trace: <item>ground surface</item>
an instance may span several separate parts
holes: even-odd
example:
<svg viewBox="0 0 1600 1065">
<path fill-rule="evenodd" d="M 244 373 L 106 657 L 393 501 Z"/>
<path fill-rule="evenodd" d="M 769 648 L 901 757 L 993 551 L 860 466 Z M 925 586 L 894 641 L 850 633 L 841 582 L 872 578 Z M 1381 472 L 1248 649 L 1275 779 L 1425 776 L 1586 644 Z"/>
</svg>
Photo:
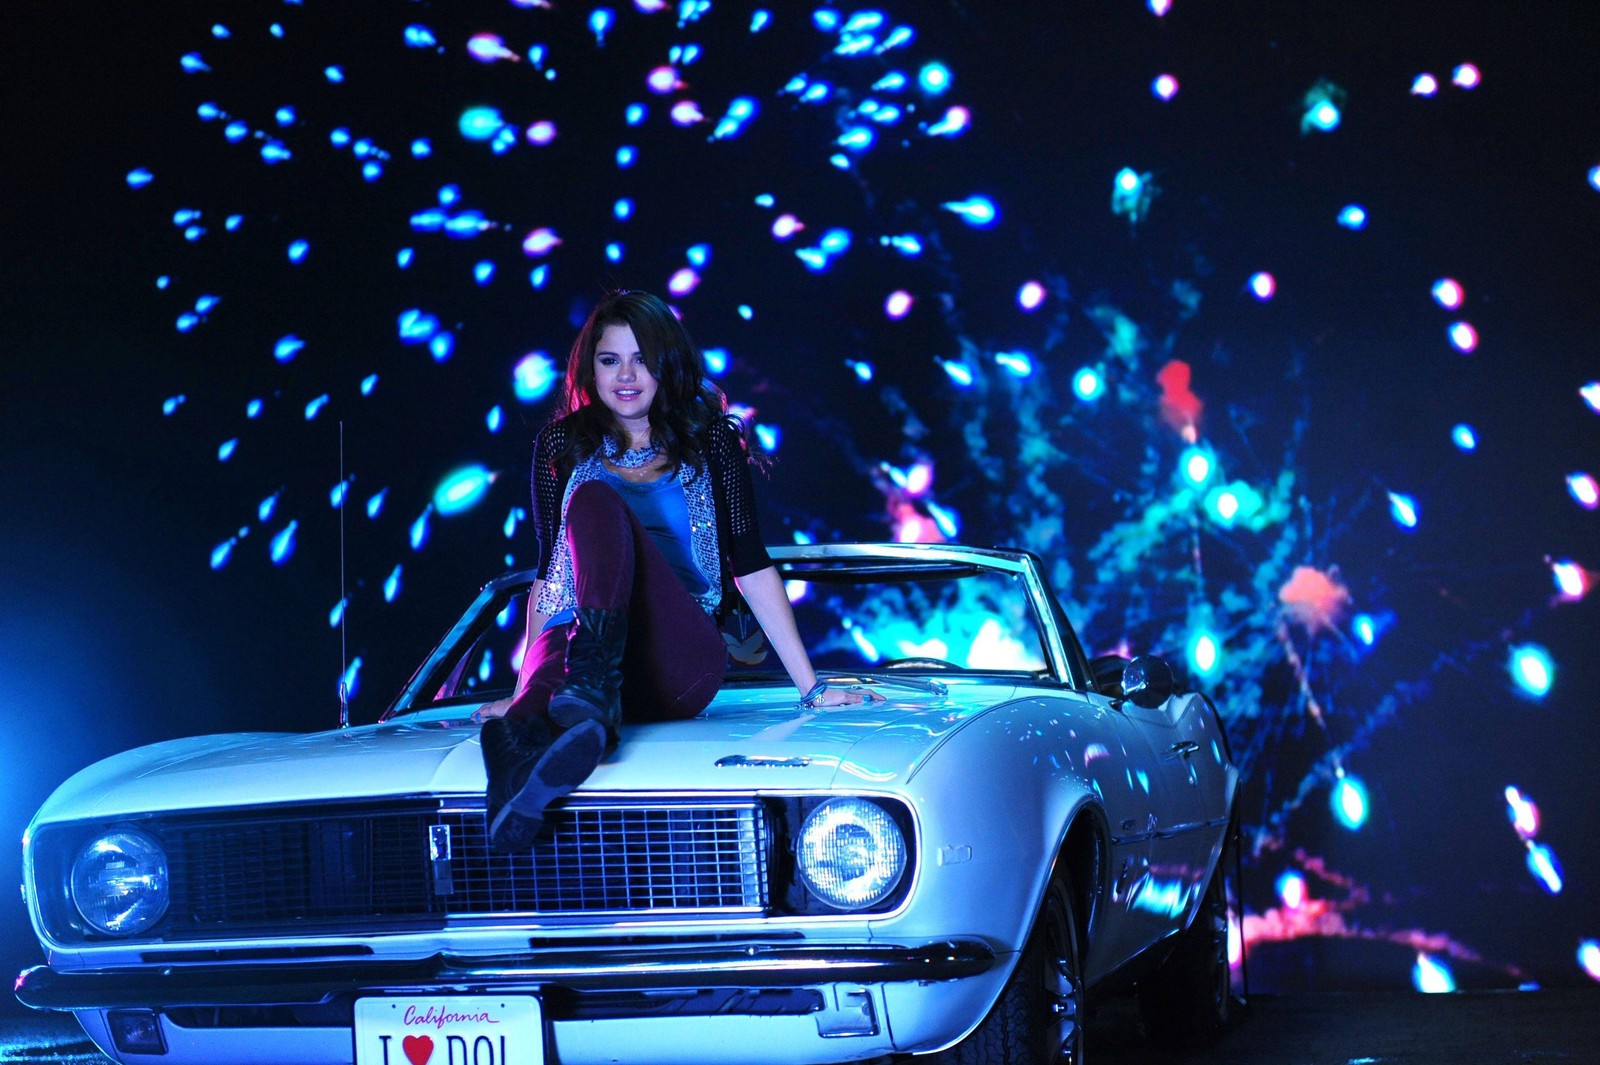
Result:
<svg viewBox="0 0 1600 1065">
<path fill-rule="evenodd" d="M 1218 1046 L 1201 1053 L 1174 1056 L 1157 1051 L 1143 1041 L 1130 1005 L 1116 1002 L 1097 1013 L 1090 1024 L 1089 1060 L 1097 1065 L 1473 1065 L 1547 1065 L 1600 1062 L 1600 987 L 1529 992 L 1465 993 L 1448 995 L 1316 994 L 1255 997 L 1244 1019 Z M 69 1017 L 43 1015 L 0 1025 L 0 1062 L 105 1063 Z"/>
<path fill-rule="evenodd" d="M 1600 1062 L 1600 987 L 1528 992 L 1475 992 L 1444 995 L 1339 993 L 1255 996 L 1241 1022 L 1216 1046 L 1202 1053 L 1178 1056 L 1158 1051 L 1143 1041 L 1130 1008 L 1108 1007 L 1090 1026 L 1089 1060 L 1096 1065 L 1383 1065 L 1546 1065 Z"/>
</svg>

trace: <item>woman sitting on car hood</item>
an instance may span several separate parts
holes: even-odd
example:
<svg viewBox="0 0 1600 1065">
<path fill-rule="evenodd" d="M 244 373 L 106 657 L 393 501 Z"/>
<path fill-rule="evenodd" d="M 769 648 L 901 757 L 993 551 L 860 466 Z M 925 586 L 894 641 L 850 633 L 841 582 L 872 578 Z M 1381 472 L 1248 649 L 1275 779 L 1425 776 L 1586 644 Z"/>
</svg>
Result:
<svg viewBox="0 0 1600 1065">
<path fill-rule="evenodd" d="M 528 611 L 528 643 L 514 697 L 482 730 L 491 845 L 502 854 L 528 849 L 540 832 L 547 804 L 579 787 L 617 741 L 620 722 L 686 719 L 708 706 L 723 682 L 728 653 L 715 619 L 729 581 L 737 587 L 808 707 L 860 702 L 874 697 L 870 691 L 833 688 L 818 680 L 797 630 L 785 589 L 760 537 L 750 467 L 754 460 L 741 421 L 728 414 L 726 397 L 707 379 L 700 351 L 670 308 L 654 295 L 626 290 L 607 293 L 593 309 L 572 347 L 564 380 L 565 411 L 536 435 L 531 486 L 540 554 Z"/>
</svg>

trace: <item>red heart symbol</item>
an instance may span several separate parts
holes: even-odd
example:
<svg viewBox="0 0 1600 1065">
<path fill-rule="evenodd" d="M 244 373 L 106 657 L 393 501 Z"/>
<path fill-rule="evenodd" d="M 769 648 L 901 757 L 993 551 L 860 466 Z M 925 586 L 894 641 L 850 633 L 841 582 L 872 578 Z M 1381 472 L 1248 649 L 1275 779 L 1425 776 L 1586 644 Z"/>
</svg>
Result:
<svg viewBox="0 0 1600 1065">
<path fill-rule="evenodd" d="M 434 1043 L 430 1036 L 406 1036 L 402 1042 L 402 1047 L 406 1056 L 413 1065 L 424 1065 L 431 1057 L 434 1047 Z"/>
</svg>

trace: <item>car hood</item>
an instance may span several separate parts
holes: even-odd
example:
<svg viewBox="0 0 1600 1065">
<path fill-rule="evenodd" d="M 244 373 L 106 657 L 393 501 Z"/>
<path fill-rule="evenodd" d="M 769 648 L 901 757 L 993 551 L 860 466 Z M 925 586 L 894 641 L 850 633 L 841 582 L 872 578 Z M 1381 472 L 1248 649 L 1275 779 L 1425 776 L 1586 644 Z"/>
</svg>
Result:
<svg viewBox="0 0 1600 1065">
<path fill-rule="evenodd" d="M 795 707 L 793 688 L 731 688 L 694 720 L 626 726 L 622 743 L 585 785 L 584 791 L 630 791 L 843 789 L 888 790 L 905 781 L 928 756 L 969 719 L 1018 695 L 1014 683 L 955 679 L 942 694 L 880 686 L 888 700 L 867 705 L 805 711 Z M 476 793 L 485 787 L 477 729 L 464 708 L 411 715 L 385 723 L 310 734 L 252 733 L 190 737 L 139 748 L 92 765 L 65 782 L 42 808 L 35 823 L 122 816 L 148 812 L 382 797 Z"/>
</svg>

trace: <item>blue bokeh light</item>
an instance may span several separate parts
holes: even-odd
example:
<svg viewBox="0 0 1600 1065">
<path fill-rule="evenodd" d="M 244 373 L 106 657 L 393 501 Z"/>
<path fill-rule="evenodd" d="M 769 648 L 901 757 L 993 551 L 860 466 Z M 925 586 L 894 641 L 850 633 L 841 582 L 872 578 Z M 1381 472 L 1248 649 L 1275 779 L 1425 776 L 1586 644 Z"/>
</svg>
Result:
<svg viewBox="0 0 1600 1065">
<path fill-rule="evenodd" d="M 490 471 L 481 465 L 473 464 L 450 473 L 440 482 L 433 495 L 433 505 L 441 515 L 452 516 L 470 509 L 482 501 L 494 479 Z"/>
</svg>

